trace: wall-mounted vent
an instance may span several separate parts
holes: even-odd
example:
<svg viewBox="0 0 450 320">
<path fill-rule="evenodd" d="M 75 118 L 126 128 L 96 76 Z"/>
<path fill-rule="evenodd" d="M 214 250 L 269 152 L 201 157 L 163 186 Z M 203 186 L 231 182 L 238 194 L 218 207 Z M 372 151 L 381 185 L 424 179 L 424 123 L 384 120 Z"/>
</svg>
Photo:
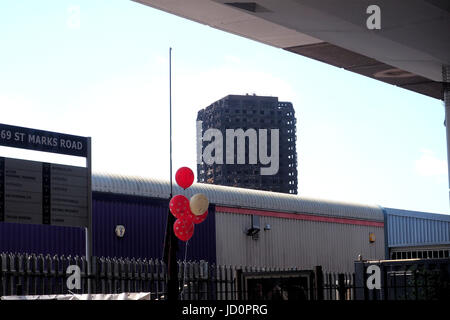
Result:
<svg viewBox="0 0 450 320">
<path fill-rule="evenodd" d="M 253 239 L 256 240 L 259 238 L 260 226 L 260 217 L 257 215 L 252 215 L 251 218 L 251 227 L 247 229 L 246 229 L 245 233 L 249 236 L 252 236 Z"/>
</svg>

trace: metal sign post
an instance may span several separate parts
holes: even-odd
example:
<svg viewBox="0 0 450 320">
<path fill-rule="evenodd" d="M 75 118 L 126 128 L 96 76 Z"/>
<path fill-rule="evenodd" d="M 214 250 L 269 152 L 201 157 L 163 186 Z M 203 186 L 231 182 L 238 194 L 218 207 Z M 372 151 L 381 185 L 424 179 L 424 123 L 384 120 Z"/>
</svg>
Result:
<svg viewBox="0 0 450 320">
<path fill-rule="evenodd" d="M 91 281 L 92 269 L 92 246 L 93 248 L 92 241 L 92 172 L 91 149 L 91 139 L 89 136 L 87 139 L 87 153 L 86 157 L 87 179 L 87 198 L 88 224 L 85 229 L 86 241 L 86 259 L 87 265 L 88 287 L 88 294 L 92 293 Z"/>
</svg>

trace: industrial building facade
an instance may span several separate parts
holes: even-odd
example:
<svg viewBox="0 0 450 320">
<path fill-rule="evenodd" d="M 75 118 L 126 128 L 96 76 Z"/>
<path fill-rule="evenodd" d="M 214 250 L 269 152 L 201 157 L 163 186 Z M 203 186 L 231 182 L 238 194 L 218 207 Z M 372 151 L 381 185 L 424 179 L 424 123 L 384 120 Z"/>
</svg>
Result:
<svg viewBox="0 0 450 320">
<path fill-rule="evenodd" d="M 197 121 L 202 121 L 202 133 L 211 128 L 219 129 L 225 138 L 225 129 L 243 129 L 245 133 L 249 129 L 267 129 L 270 137 L 270 129 L 279 129 L 279 168 L 277 173 L 273 175 L 261 175 L 261 167 L 267 167 L 259 162 L 255 164 L 249 164 L 249 153 L 248 138 L 245 143 L 245 164 L 237 164 L 236 158 L 237 148 L 235 148 L 234 163 L 213 164 L 209 165 L 204 162 L 197 165 L 197 182 L 278 192 L 294 194 L 298 194 L 297 169 L 296 133 L 296 123 L 295 112 L 291 102 L 279 102 L 277 97 L 273 97 L 249 95 L 228 95 L 198 112 Z M 269 143 L 267 147 L 270 154 L 270 143 Z M 224 159 L 226 151 L 224 147 L 223 153 Z M 204 148 L 206 143 L 202 143 Z"/>
<path fill-rule="evenodd" d="M 185 252 L 188 260 L 204 260 L 212 264 L 272 268 L 294 268 L 310 270 L 319 264 L 326 272 L 354 272 L 354 260 L 360 256 L 365 260 L 381 260 L 387 258 L 404 258 L 397 252 L 437 251 L 437 257 L 448 258 L 450 249 L 450 216 L 391 209 L 375 206 L 306 198 L 288 194 L 196 183 L 185 191 L 174 185 L 174 194 L 183 194 L 188 197 L 200 192 L 206 194 L 210 201 L 208 219 L 196 226 L 194 235 L 188 243 L 179 242 L 178 259 L 184 259 Z M 99 257 L 113 257 L 151 259 L 161 259 L 170 190 L 169 181 L 102 174 L 95 174 L 93 178 L 93 255 Z M 85 255 L 85 239 L 84 230 L 80 228 L 6 223 L 0 223 L 0 252 L 40 253 L 54 255 Z M 114 231 L 119 224 L 125 227 L 124 237 L 119 237 Z"/>
<path fill-rule="evenodd" d="M 325 270 L 348 272 L 352 271 L 354 261 L 359 254 L 371 259 L 384 258 L 384 240 L 383 215 L 379 207 L 327 202 L 280 193 L 196 183 L 185 191 L 174 185 L 174 194 L 183 194 L 188 197 L 199 192 L 206 194 L 211 203 L 208 217 L 202 224 L 196 225 L 194 235 L 187 245 L 187 260 L 204 260 L 215 264 L 286 268 L 293 267 L 308 269 L 321 264 Z M 168 181 L 109 175 L 93 175 L 93 255 L 98 257 L 161 258 L 170 189 Z M 77 228 L 1 223 L 0 228 L 0 252 L 21 252 L 51 254 L 84 255 L 84 229 Z M 125 235 L 119 238 L 114 232 L 117 225 L 125 226 Z M 185 245 L 181 240 L 177 258 L 184 259 Z M 247 230 L 253 227 L 259 227 L 258 236 L 249 235 Z M 371 243 L 368 236 L 375 233 L 376 241 Z M 259 217 L 259 226 L 254 226 L 254 217 Z"/>
</svg>

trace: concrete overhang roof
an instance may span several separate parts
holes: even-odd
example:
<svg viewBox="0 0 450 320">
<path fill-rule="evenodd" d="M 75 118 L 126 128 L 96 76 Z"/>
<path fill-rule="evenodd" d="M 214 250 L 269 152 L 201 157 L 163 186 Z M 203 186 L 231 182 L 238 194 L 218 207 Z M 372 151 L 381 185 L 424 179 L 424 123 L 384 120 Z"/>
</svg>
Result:
<svg viewBox="0 0 450 320">
<path fill-rule="evenodd" d="M 132 0 L 140 3 L 225 31 L 311 58 L 363 75 L 435 98 L 442 99 L 442 69 L 444 65 L 450 65 L 450 0 L 409 0 L 405 1 L 381 0 L 374 1 L 360 0 L 264 0 L 251 1 L 197 0 Z M 366 11 L 371 4 L 379 5 L 381 16 L 381 30 L 368 30 L 366 23 L 369 15 Z"/>
</svg>

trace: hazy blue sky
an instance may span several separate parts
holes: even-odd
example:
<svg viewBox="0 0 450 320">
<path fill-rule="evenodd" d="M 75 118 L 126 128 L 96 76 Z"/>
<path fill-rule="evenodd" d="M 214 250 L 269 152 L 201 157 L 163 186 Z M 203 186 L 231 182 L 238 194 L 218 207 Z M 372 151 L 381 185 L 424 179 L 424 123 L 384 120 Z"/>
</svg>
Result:
<svg viewBox="0 0 450 320">
<path fill-rule="evenodd" d="M 195 169 L 195 118 L 198 110 L 229 94 L 252 94 L 277 96 L 282 101 L 292 101 L 296 110 L 299 195 L 304 196 L 375 204 L 390 207 L 449 213 L 444 111 L 442 102 L 309 59 L 174 16 L 128 0 L 50 1 L 17 0 L 0 2 L 0 123 L 24 126 L 93 137 L 93 172 L 108 172 L 169 179 L 168 47 L 173 47 L 173 73 L 174 169 L 185 165 Z M 1 155 L 60 161 L 61 157 L 25 154 L 6 148 L 0 148 Z M 63 162 L 79 164 L 83 161 L 64 158 Z"/>
</svg>

